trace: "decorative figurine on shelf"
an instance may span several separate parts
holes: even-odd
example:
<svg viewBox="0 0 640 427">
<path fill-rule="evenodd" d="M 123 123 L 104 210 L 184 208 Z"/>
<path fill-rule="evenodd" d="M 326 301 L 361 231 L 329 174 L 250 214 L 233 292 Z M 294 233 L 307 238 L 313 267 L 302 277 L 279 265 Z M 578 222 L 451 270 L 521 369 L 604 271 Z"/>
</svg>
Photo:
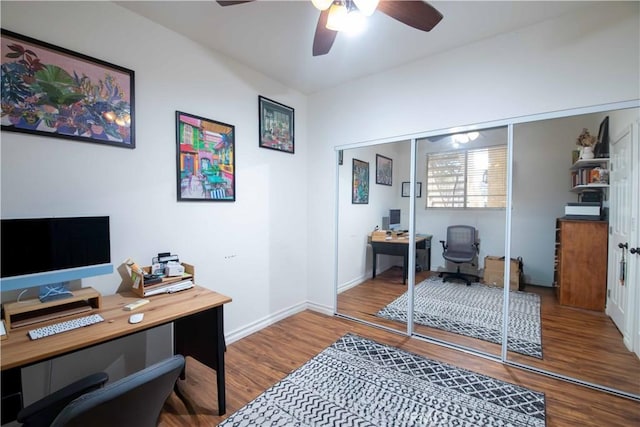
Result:
<svg viewBox="0 0 640 427">
<path fill-rule="evenodd" d="M 581 147 L 580 154 L 580 159 L 593 159 L 594 155 L 593 148 L 597 141 L 596 137 L 590 134 L 587 128 L 583 128 L 582 132 L 579 136 L 576 141 L 577 145 Z"/>
</svg>

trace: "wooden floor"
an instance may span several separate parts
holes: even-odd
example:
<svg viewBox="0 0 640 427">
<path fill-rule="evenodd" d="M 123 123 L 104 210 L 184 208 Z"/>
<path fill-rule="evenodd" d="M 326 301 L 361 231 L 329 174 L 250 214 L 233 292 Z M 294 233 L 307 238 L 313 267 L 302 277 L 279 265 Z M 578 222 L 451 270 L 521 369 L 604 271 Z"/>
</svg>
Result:
<svg viewBox="0 0 640 427">
<path fill-rule="evenodd" d="M 536 390 L 545 393 L 548 427 L 559 426 L 640 426 L 640 403 L 517 369 L 495 362 L 377 328 L 341 318 L 323 315 L 312 311 L 305 311 L 283 320 L 228 346 L 226 364 L 227 415 L 233 413 L 345 334 L 349 332 L 428 357 Z M 165 405 L 159 425 L 164 427 L 201 426 L 214 426 L 227 417 L 217 416 L 216 378 L 214 372 L 193 359 L 187 357 L 187 380 L 179 381 L 180 399 L 174 392 Z"/>
<path fill-rule="evenodd" d="M 624 346 L 621 335 L 609 317 L 603 313 L 563 306 L 558 303 L 552 288 L 526 286 L 525 291 L 539 294 L 541 298 L 541 314 L 543 359 L 526 356 L 513 352 L 508 353 L 508 360 L 623 391 L 640 395 L 640 359 Z M 406 331 L 405 324 L 375 317 L 375 313 L 406 291 L 406 286 L 402 284 L 401 269 L 393 268 L 377 276 L 375 280 L 369 280 L 340 294 L 338 298 L 338 312 L 375 323 Z M 415 332 L 424 336 L 472 348 L 499 357 L 501 350 L 500 345 L 425 326 L 415 325 Z M 416 274 L 416 283 L 435 273 L 422 272 Z"/>
</svg>

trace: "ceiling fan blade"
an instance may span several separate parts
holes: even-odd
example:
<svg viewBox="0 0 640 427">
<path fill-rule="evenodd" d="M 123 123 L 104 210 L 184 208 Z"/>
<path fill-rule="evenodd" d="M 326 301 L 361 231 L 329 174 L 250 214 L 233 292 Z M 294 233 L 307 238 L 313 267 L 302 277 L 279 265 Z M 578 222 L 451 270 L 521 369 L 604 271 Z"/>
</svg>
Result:
<svg viewBox="0 0 640 427">
<path fill-rule="evenodd" d="M 319 56 L 327 54 L 330 50 L 333 44 L 337 34 L 337 31 L 330 30 L 326 28 L 327 19 L 329 14 L 328 9 L 321 12 L 316 29 L 313 45 L 313 56 Z"/>
<path fill-rule="evenodd" d="M 218 1 L 216 2 L 222 6 L 230 6 L 251 2 L 255 1 L 253 0 L 242 0 L 244 1 L 238 0 L 240 1 Z"/>
<path fill-rule="evenodd" d="M 417 29 L 428 32 L 432 29 L 439 23 L 443 16 L 439 11 L 432 6 L 420 0 L 381 0 L 378 5 L 377 10 L 405 24 Z"/>
</svg>

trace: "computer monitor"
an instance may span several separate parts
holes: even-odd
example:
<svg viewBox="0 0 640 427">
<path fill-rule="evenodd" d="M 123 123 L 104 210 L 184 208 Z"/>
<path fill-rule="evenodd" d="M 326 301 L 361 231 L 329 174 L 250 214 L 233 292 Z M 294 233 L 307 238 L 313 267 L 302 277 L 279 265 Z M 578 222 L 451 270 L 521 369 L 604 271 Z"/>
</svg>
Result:
<svg viewBox="0 0 640 427">
<path fill-rule="evenodd" d="M 400 228 L 401 218 L 401 210 L 399 209 L 390 209 L 389 214 L 389 229 L 391 230 L 395 230 Z"/>
<path fill-rule="evenodd" d="M 0 267 L 0 291 L 7 291 L 63 283 L 74 280 L 113 272 L 110 255 L 110 241 L 109 216 L 96 217 L 29 218 L 15 219 L 2 219 L 0 231 L 1 240 Z"/>
</svg>

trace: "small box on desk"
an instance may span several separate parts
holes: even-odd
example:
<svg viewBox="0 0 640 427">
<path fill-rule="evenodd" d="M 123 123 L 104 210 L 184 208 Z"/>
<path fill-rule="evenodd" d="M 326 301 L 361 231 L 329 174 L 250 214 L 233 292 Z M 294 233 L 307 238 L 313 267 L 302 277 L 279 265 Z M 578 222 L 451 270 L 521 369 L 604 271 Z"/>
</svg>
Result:
<svg viewBox="0 0 640 427">
<path fill-rule="evenodd" d="M 484 263 L 483 282 L 488 285 L 499 287 L 504 287 L 504 257 L 490 256 L 486 256 Z M 520 260 L 516 259 L 511 259 L 510 268 L 510 280 L 509 289 L 516 291 L 520 289 L 520 275 L 521 271 L 520 264 Z"/>
</svg>

